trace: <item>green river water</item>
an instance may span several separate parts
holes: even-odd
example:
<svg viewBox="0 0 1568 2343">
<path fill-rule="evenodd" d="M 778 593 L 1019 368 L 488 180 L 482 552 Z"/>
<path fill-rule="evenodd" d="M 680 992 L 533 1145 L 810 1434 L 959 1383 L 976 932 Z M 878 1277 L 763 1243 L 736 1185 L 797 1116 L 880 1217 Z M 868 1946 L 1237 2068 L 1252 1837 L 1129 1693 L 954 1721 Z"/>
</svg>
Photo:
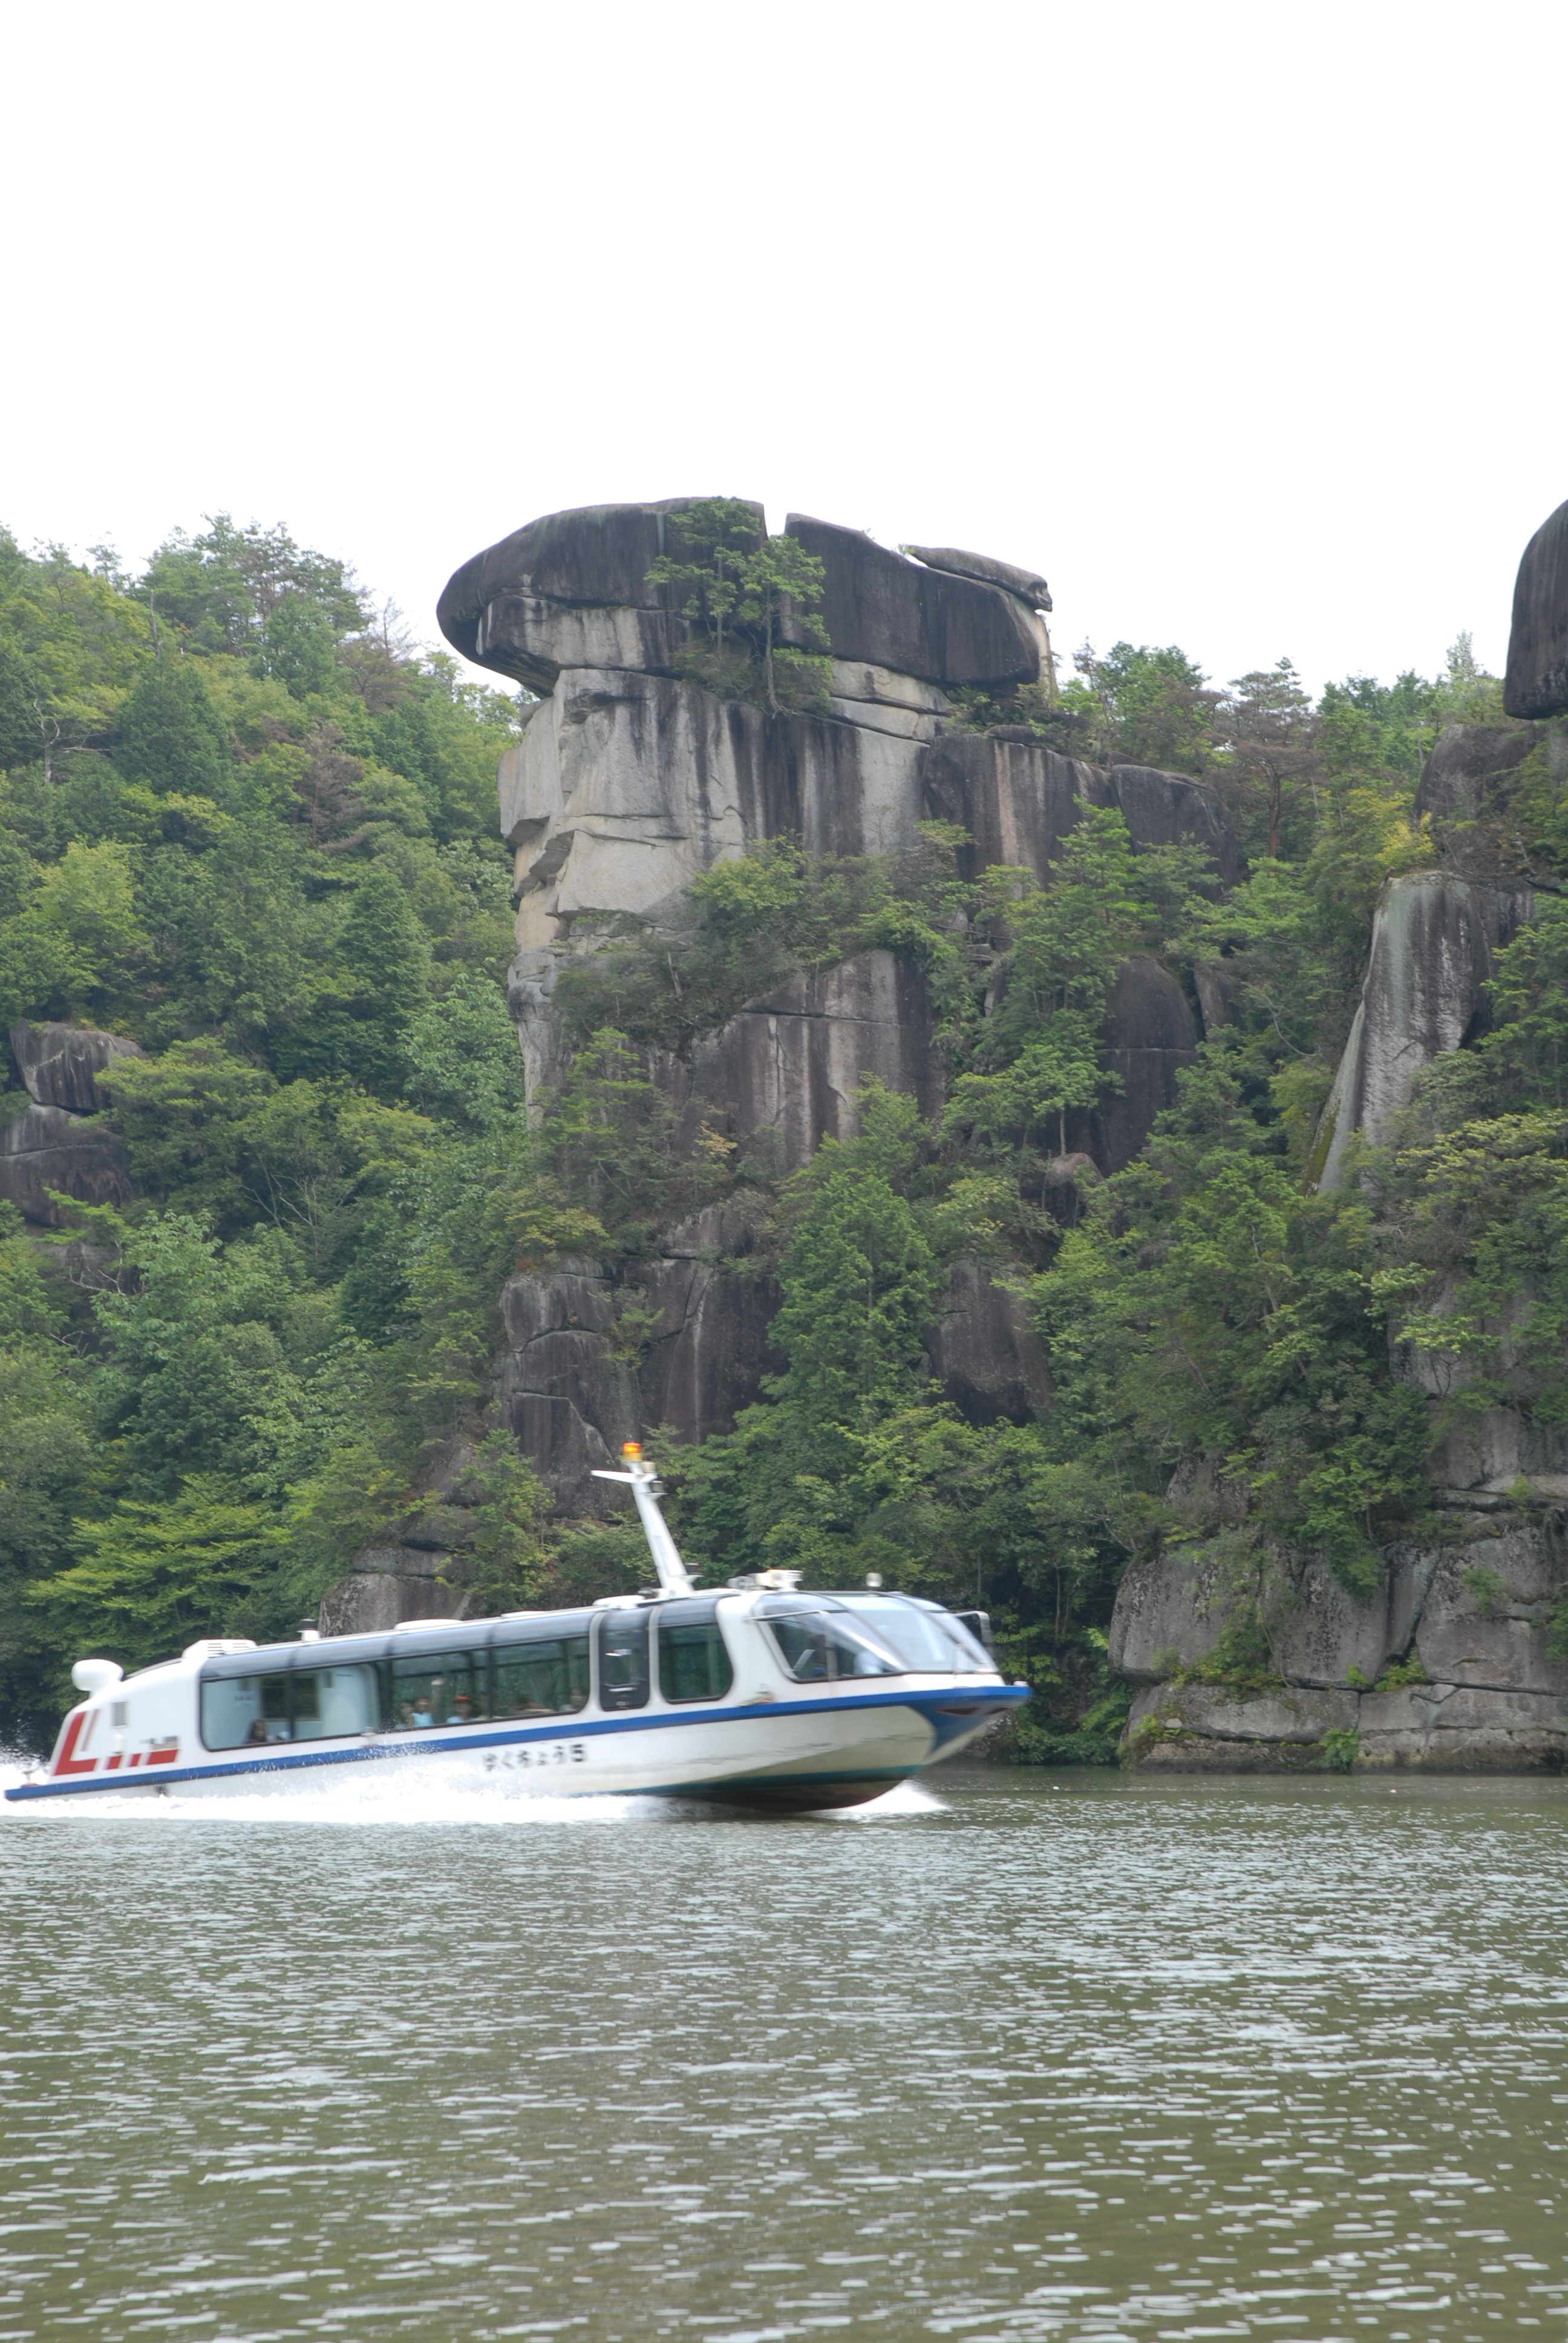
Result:
<svg viewBox="0 0 1568 2343">
<path fill-rule="evenodd" d="M 156 1805 L 0 1814 L 4 1923 L 0 2338 L 685 2338 L 746 2343 L 839 2333 L 1017 2343 L 1268 2337 L 1400 2342 L 1568 2333 L 1568 1785 L 1501 1781 L 1143 1781 L 968 1766 L 840 1818 L 737 1819 L 627 1801 L 491 1811 L 418 1791 L 326 1794 L 302 1808 Z"/>
</svg>

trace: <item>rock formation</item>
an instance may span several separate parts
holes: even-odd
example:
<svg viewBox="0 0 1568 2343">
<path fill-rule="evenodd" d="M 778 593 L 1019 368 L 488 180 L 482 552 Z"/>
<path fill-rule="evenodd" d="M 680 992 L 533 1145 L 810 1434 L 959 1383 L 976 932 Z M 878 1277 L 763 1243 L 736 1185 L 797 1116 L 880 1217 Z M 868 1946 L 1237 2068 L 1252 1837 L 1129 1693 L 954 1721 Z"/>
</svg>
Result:
<svg viewBox="0 0 1568 2343">
<path fill-rule="evenodd" d="M 1452 725 L 1442 733 L 1423 769 L 1414 802 L 1415 817 L 1429 821 L 1436 866 L 1390 879 L 1378 906 L 1362 998 L 1320 1128 L 1317 1158 L 1321 1185 L 1331 1190 L 1341 1183 L 1351 1133 L 1360 1131 L 1374 1145 L 1388 1140 L 1394 1118 L 1410 1101 L 1415 1077 L 1436 1056 L 1460 1048 L 1485 1027 L 1485 989 L 1497 954 L 1535 914 L 1535 891 L 1513 810 L 1515 794 L 1527 769 L 1539 759 L 1561 780 L 1568 741 L 1525 726 Z"/>
<path fill-rule="evenodd" d="M 1556 1653 L 1553 1629 L 1568 1602 L 1568 1438 L 1503 1403 L 1462 1415 L 1440 1430 L 1435 1405 L 1464 1371 L 1405 1349 L 1398 1371 L 1434 1401 L 1434 1443 L 1429 1463 L 1441 1527 L 1429 1545 L 1395 1544 L 1383 1552 L 1377 1592 L 1358 1601 L 1318 1562 L 1238 1574 L 1223 1545 L 1168 1551 L 1130 1571 L 1118 1592 L 1111 1638 L 1111 1662 L 1137 1684 L 1129 1744 L 1141 1763 L 1167 1769 L 1271 1770 L 1322 1762 L 1325 1734 L 1355 1735 L 1363 1766 L 1523 1770 L 1568 1765 L 1568 1661 Z M 1378 907 L 1361 1002 L 1319 1131 L 1318 1159 L 1324 1188 L 1342 1182 L 1351 1133 L 1386 1141 L 1422 1067 L 1482 1031 L 1495 955 L 1535 913 L 1536 898 L 1511 810 L 1522 776 L 1537 754 L 1555 771 L 1563 738 L 1521 726 L 1451 726 L 1426 761 L 1414 809 L 1430 820 L 1437 866 L 1391 879 Z M 1568 505 L 1531 540 L 1520 569 L 1505 694 L 1509 714 L 1528 719 L 1568 713 Z M 1200 1680 L 1228 1632 L 1246 1623 L 1279 1688 L 1250 1696 L 1235 1685 Z"/>
<path fill-rule="evenodd" d="M 1484 988 L 1498 952 L 1533 914 L 1534 898 L 1531 889 L 1483 886 L 1441 870 L 1402 874 L 1388 880 L 1376 915 L 1363 992 L 1324 1112 L 1319 1142 L 1320 1184 L 1329 1190 L 1341 1184 L 1349 1139 L 1358 1131 L 1374 1145 L 1387 1141 L 1394 1116 L 1409 1104 L 1416 1074 L 1440 1054 L 1456 1050 L 1478 1029 L 1484 1017 Z"/>
<path fill-rule="evenodd" d="M 623 913 L 658 923 L 696 874 L 759 839 L 791 833 L 811 851 L 849 854 L 903 849 L 925 817 L 962 827 L 970 873 L 1004 863 L 1042 878 L 1086 807 L 1116 806 L 1139 848 L 1192 840 L 1211 856 L 1217 891 L 1236 878 L 1236 846 L 1221 803 L 1200 782 L 1126 764 L 1102 769 L 1058 753 L 1025 726 L 974 730 L 955 720 L 953 691 L 973 685 L 994 696 L 1041 674 L 1049 591 L 1037 573 L 947 548 L 894 555 L 854 532 L 792 516 L 789 527 L 825 565 L 831 689 L 824 713 L 776 715 L 715 697 L 677 672 L 690 630 L 648 570 L 678 538 L 682 500 L 548 516 L 459 569 L 441 599 L 441 624 L 457 649 L 540 694 L 499 774 L 501 830 L 516 851 L 519 909 L 511 997 L 531 1087 L 557 1062 L 554 982 L 568 958 Z M 1110 1658 L 1136 1688 L 1128 1745 L 1151 1767 L 1239 1770 L 1317 1765 L 1336 1745 L 1372 1766 L 1542 1768 L 1568 1763 L 1568 1669 L 1548 1634 L 1568 1574 L 1568 1443 L 1500 1405 L 1469 1416 L 1432 1451 L 1440 1531 L 1384 1551 L 1374 1593 L 1352 1597 L 1318 1561 L 1237 1565 L 1225 1544 L 1171 1549 L 1128 1572 L 1115 1604 Z M 602 1511 L 602 1486 L 589 1477 L 622 1438 L 662 1423 L 692 1440 L 729 1428 L 772 1368 L 768 1328 L 778 1302 L 749 1208 L 732 1203 L 694 1213 L 630 1271 L 580 1258 L 508 1283 L 499 1408 L 566 1514 Z M 1421 1067 L 1479 1030 L 1495 955 L 1533 914 L 1536 895 L 1510 819 L 1513 795 L 1543 737 L 1522 727 L 1451 727 L 1427 761 L 1416 809 L 1430 819 L 1436 866 L 1392 880 L 1379 906 L 1362 999 L 1319 1135 L 1322 1183 L 1342 1180 L 1350 1134 L 1386 1139 Z M 869 1072 L 936 1111 L 943 1081 L 919 968 L 878 950 L 763 992 L 685 1054 L 649 1066 L 678 1113 L 732 1136 L 778 1176 L 800 1167 L 824 1137 L 849 1134 L 857 1084 Z M 1206 1031 L 1232 1013 L 1222 965 L 1194 970 L 1195 1002 L 1158 962 L 1131 960 L 1117 975 L 1101 1041 L 1121 1091 L 1070 1124 L 1051 1207 L 1070 1219 L 1081 1173 L 1131 1161 Z M 1052 1403 L 1045 1358 L 1007 1277 L 963 1260 L 925 1339 L 930 1370 L 971 1421 L 1030 1421 Z M 461 1607 L 463 1513 L 438 1496 L 398 1545 L 367 1552 L 327 1602 L 324 1624 L 371 1626 Z M 1533 719 L 1568 709 L 1568 506 L 1533 540 L 1521 570 L 1507 690 L 1509 714 Z M 1263 1640 L 1271 1691 L 1201 1679 L 1229 1634 Z M 1211 1473 L 1207 1511 L 1227 1512 Z"/>
<path fill-rule="evenodd" d="M 954 729 L 952 692 L 969 686 L 994 694 L 1039 680 L 1048 657 L 1045 579 L 989 557 L 932 548 L 912 560 L 855 531 L 794 515 L 786 527 L 823 564 L 830 682 L 825 713 L 778 715 L 715 696 L 676 673 L 690 633 L 671 593 L 646 583 L 658 556 L 678 546 L 682 500 L 549 515 L 465 564 L 441 597 L 439 622 L 457 649 L 540 693 L 499 773 L 501 830 L 516 851 L 518 951 L 509 987 L 531 1088 L 556 1063 L 555 980 L 571 953 L 621 914 L 658 922 L 696 874 L 758 840 L 791 834 L 811 853 L 886 853 L 911 846 L 922 819 L 945 819 L 969 833 L 970 872 L 998 862 L 1021 866 L 1041 878 L 1086 807 L 1118 807 L 1140 848 L 1191 840 L 1212 857 L 1217 888 L 1235 878 L 1236 845 L 1223 805 L 1200 782 L 1127 764 L 1108 770 L 1058 754 L 1023 726 L 1010 738 Z M 709 1213 L 664 1236 L 658 1258 L 616 1282 L 593 1261 L 561 1262 L 548 1278 L 515 1278 L 504 1300 L 508 1344 L 500 1400 L 521 1444 L 568 1513 L 598 1513 L 604 1494 L 588 1474 L 623 1436 L 664 1423 L 689 1440 L 729 1427 L 772 1367 L 766 1332 L 778 1294 L 749 1262 L 750 1232 Z M 779 1176 L 803 1165 L 824 1136 L 849 1136 L 857 1086 L 870 1072 L 936 1111 L 942 1084 L 923 979 L 915 964 L 873 950 L 760 995 L 689 1051 L 652 1070 L 677 1108 L 735 1140 Z M 1151 960 L 1123 969 L 1111 1000 L 1103 1046 L 1124 1087 L 1094 1114 L 1069 1118 L 1069 1151 L 1110 1171 L 1132 1159 L 1197 1046 L 1200 1027 L 1180 984 Z M 959 1265 L 927 1353 L 949 1395 L 978 1420 L 1025 1420 L 1050 1401 L 1043 1358 L 1015 1295 L 974 1262 Z M 630 1301 L 657 1314 L 636 1366 L 618 1340 L 618 1313 Z"/>
<path fill-rule="evenodd" d="M 38 1227 L 62 1226 L 65 1215 L 51 1200 L 51 1190 L 90 1204 L 126 1203 L 132 1192 L 129 1167 L 123 1144 L 108 1125 L 91 1119 L 110 1104 L 95 1078 L 116 1056 L 142 1054 L 135 1041 L 102 1031 L 59 1023 L 35 1025 L 25 1021 L 11 1029 L 11 1051 L 25 1087 L 26 1105 L 11 1093 L 20 1110 L 0 1124 L 0 1196 L 15 1203 L 25 1220 Z"/>
<path fill-rule="evenodd" d="M 1538 720 L 1568 712 L 1568 505 L 1560 506 L 1535 534 L 1525 549 L 1516 580 L 1510 644 L 1504 683 L 1504 706 L 1510 717 Z"/>
<path fill-rule="evenodd" d="M 1226 1684 L 1168 1681 L 1201 1665 L 1239 1609 L 1238 1591 L 1226 1587 L 1221 1569 L 1165 1558 L 1129 1573 L 1119 1594 L 1111 1643 L 1112 1663 L 1139 1684 L 1128 1730 L 1141 1762 L 1173 1770 L 1272 1770 L 1319 1762 L 1326 1732 L 1358 1734 L 1360 1764 L 1375 1768 L 1556 1770 L 1568 1762 L 1568 1661 L 1553 1654 L 1547 1632 L 1568 1565 L 1560 1515 L 1540 1526 L 1476 1522 L 1458 1542 L 1388 1548 L 1377 1594 L 1363 1602 L 1349 1596 L 1319 1564 L 1308 1564 L 1292 1584 L 1277 1590 L 1269 1641 L 1280 1688 L 1251 1696 Z"/>
</svg>

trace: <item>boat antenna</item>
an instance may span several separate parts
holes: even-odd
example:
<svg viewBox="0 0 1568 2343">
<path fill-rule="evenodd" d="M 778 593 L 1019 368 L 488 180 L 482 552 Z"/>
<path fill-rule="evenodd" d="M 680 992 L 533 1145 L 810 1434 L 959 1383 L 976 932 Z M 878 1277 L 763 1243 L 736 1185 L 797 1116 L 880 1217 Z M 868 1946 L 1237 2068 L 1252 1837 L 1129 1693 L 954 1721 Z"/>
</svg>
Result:
<svg viewBox="0 0 1568 2343">
<path fill-rule="evenodd" d="M 689 1595 L 697 1590 L 663 1517 L 658 1502 L 663 1492 L 653 1465 L 644 1459 L 640 1443 L 628 1441 L 622 1445 L 621 1456 L 627 1469 L 619 1471 L 594 1469 L 591 1476 L 629 1484 L 662 1593 L 664 1596 Z"/>
</svg>

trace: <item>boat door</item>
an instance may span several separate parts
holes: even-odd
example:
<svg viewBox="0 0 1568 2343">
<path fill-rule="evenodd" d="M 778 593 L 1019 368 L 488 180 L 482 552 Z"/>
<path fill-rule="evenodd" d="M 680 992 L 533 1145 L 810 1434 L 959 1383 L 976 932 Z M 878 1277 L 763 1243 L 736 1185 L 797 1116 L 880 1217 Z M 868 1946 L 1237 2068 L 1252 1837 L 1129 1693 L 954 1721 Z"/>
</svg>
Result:
<svg viewBox="0 0 1568 2343">
<path fill-rule="evenodd" d="M 641 1607 L 608 1610 L 598 1614 L 597 1656 L 599 1705 L 606 1712 L 632 1710 L 646 1706 L 649 1694 L 648 1635 L 649 1610 Z"/>
</svg>

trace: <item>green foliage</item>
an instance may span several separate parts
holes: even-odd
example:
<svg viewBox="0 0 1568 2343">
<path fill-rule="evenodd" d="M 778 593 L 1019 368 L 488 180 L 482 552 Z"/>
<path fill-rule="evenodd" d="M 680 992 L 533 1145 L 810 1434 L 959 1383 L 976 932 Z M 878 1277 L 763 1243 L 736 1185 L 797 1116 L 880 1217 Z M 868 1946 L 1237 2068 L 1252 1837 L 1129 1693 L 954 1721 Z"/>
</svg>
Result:
<svg viewBox="0 0 1568 2343">
<path fill-rule="evenodd" d="M 1175 646 L 1160 648 L 1120 642 L 1101 659 L 1087 642 L 1073 658 L 1079 679 L 1066 688 L 1062 697 L 1070 712 L 1080 713 L 1094 726 L 1096 753 L 1105 760 L 1113 755 L 1164 770 L 1203 773 L 1212 759 L 1214 713 L 1221 696 L 1208 686 L 1201 670 Z"/>
<path fill-rule="evenodd" d="M 127 781 L 143 784 L 157 794 L 177 794 L 222 803 L 229 797 L 233 772 L 228 728 L 204 685 L 199 663 L 193 659 L 169 659 L 145 669 L 120 711 L 116 766 Z"/>
<path fill-rule="evenodd" d="M 51 1700 L 54 1651 L 45 1624 L 27 1596 L 39 1574 L 64 1564 L 72 1551 L 72 1520 L 92 1483 L 95 1462 L 89 1400 L 80 1362 L 71 1344 L 70 1315 L 60 1282 L 47 1273 L 38 1251 L 25 1235 L 14 1205 L 0 1204 L 0 1701 L 9 1731 L 24 1730 L 39 1741 L 52 1734 L 58 1711 Z"/>
<path fill-rule="evenodd" d="M 769 537 L 754 509 L 737 498 L 710 498 L 694 500 L 668 518 L 680 551 L 660 555 L 648 572 L 647 583 L 672 589 L 679 614 L 699 629 L 699 639 L 679 660 L 678 671 L 725 698 L 759 700 L 775 716 L 785 709 L 826 709 L 829 674 L 827 631 L 816 609 L 825 585 L 825 565 L 791 536 Z"/>
<path fill-rule="evenodd" d="M 514 700 L 463 680 L 453 659 L 412 648 L 390 611 L 377 618 L 346 564 L 219 514 L 196 537 L 172 536 L 140 578 L 0 541 L 0 1016 L 87 1020 L 136 1038 L 148 1054 L 115 1061 L 103 1081 L 142 1200 L 128 1216 L 78 1208 L 87 1291 L 40 1270 L 26 1239 L 0 1234 L 0 1732 L 51 1733 L 69 1658 L 94 1641 L 134 1660 L 211 1627 L 282 1633 L 349 1559 L 356 1540 L 397 1527 L 447 1457 L 470 1456 L 474 1564 L 495 1587 L 532 1583 L 540 1491 L 519 1460 L 498 1460 L 483 1415 L 497 1296 L 521 1233 L 592 1235 L 592 1216 L 547 1194 L 523 1160 L 521 1076 L 500 982 L 510 947 L 509 859 L 493 834 L 496 757 L 518 733 Z"/>
<path fill-rule="evenodd" d="M 283 528 L 237 527 L 228 514 L 219 514 L 195 538 L 176 529 L 153 556 L 137 594 L 201 651 L 240 653 L 264 641 L 266 623 L 287 597 L 320 613 L 336 640 L 361 632 L 369 621 L 367 600 L 345 563 L 297 547 Z"/>
<path fill-rule="evenodd" d="M 1320 1744 L 1322 1766 L 1324 1770 L 1349 1775 L 1355 1770 L 1360 1757 L 1360 1733 L 1353 1729 L 1330 1729 L 1323 1734 Z"/>
<path fill-rule="evenodd" d="M 0 769 L 30 763 L 40 755 L 43 740 L 39 704 L 39 688 L 30 666 L 19 646 L 7 637 L 0 634 Z"/>
<path fill-rule="evenodd" d="M 917 960 L 927 969 L 940 1007 L 961 1018 L 969 973 L 959 935 L 972 894 L 957 877 L 957 852 L 962 835 L 941 822 L 922 823 L 917 846 L 906 853 L 875 857 L 809 857 L 789 838 L 759 841 L 736 860 L 719 861 L 695 880 L 675 921 L 654 928 L 627 923 L 595 952 L 567 964 L 558 981 L 554 1001 L 568 1044 L 611 1025 L 634 1044 L 686 1051 L 697 1038 L 719 1027 L 746 1002 L 799 973 L 829 966 L 855 952 L 879 945 Z"/>
<path fill-rule="evenodd" d="M 1265 1121 L 1251 1113 L 1221 1054 L 1213 1052 L 1185 1083 L 1182 1105 L 1161 1122 L 1141 1161 L 1098 1190 L 1072 1249 L 1084 1259 L 1065 1293 L 1049 1274 L 1035 1286 L 1038 1322 L 1065 1387 L 1084 1383 L 1111 1439 L 1131 1430 L 1155 1473 L 1188 1455 L 1216 1458 L 1228 1488 L 1245 1491 L 1252 1519 L 1271 1536 L 1322 1553 L 1352 1591 L 1366 1592 L 1383 1524 L 1405 1519 L 1424 1503 L 1425 1413 L 1416 1394 L 1391 1381 L 1373 1282 L 1380 1267 L 1371 1210 L 1357 1192 L 1306 1196 Z"/>
<path fill-rule="evenodd" d="M 1007 1662 L 1037 1695 L 1009 1750 L 1028 1762 L 1109 1762 L 1125 1729 L 1128 1694 L 1110 1673 L 1105 1627 L 1121 1570 L 1165 1539 L 1189 1541 L 1227 1588 L 1226 1632 L 1199 1674 L 1243 1689 L 1266 1685 L 1304 1556 L 1322 1556 L 1352 1592 L 1377 1583 L 1380 1546 L 1420 1516 L 1433 1411 L 1390 1366 L 1390 1329 L 1446 1412 L 1508 1401 L 1548 1425 L 1568 1422 L 1567 930 L 1553 901 L 1497 965 L 1491 1031 L 1428 1078 L 1398 1143 L 1332 1198 L 1312 1192 L 1314 1123 L 1359 989 L 1378 889 L 1433 852 L 1411 814 L 1415 776 L 1443 722 L 1498 719 L 1497 691 L 1462 640 L 1436 681 L 1348 679 L 1311 708 L 1286 660 L 1217 689 L 1174 647 L 1085 651 L 1065 689 L 960 695 L 957 723 L 1202 776 L 1231 806 L 1246 864 L 1229 897 L 1192 846 L 1137 851 L 1118 812 L 1083 806 L 1043 885 L 1017 870 L 968 875 L 969 840 L 933 822 L 905 854 L 819 859 L 779 839 L 709 870 L 658 922 L 614 921 L 560 972 L 558 1072 L 528 1119 L 502 979 L 510 947 L 508 859 L 492 836 L 496 755 L 517 736 L 516 705 L 413 647 L 338 561 L 223 515 L 163 545 L 140 580 L 0 538 L 0 1011 L 104 1021 L 144 1045 L 102 1078 L 141 1198 L 129 1212 L 78 1210 L 71 1277 L 8 1221 L 0 1230 L 0 1690 L 7 1731 L 52 1729 L 70 1657 L 92 1644 L 135 1663 L 207 1632 L 286 1634 L 367 1542 L 396 1540 L 438 1499 L 473 1602 L 587 1601 L 647 1576 L 635 1529 L 552 1522 L 542 1487 L 496 1419 L 498 1300 L 508 1277 L 591 1252 L 619 1280 L 611 1355 L 635 1373 L 656 1321 L 637 1272 L 673 1222 L 714 1200 L 739 1206 L 750 1249 L 731 1271 L 777 1280 L 776 1372 L 731 1432 L 685 1453 L 659 1438 L 678 1534 L 709 1578 L 787 1563 L 820 1585 L 884 1579 L 993 1613 Z M 667 1068 L 759 994 L 874 948 L 920 968 L 934 1007 L 943 1114 L 869 1083 L 854 1133 L 783 1182 L 761 1142 L 673 1107 Z M 733 499 L 684 508 L 650 578 L 693 631 L 682 671 L 779 714 L 823 702 L 822 568 Z M 1100 1034 L 1119 968 L 1143 953 L 1190 987 L 1201 962 L 1230 1008 L 1138 1161 L 1101 1181 L 1060 1164 L 1116 1087 Z M 970 1421 L 929 1368 L 950 1272 L 978 1256 L 1026 1302 L 1048 1354 L 1054 1400 L 1040 1422 Z M 1550 742 L 1519 767 L 1507 816 L 1521 868 L 1568 872 L 1568 822 Z"/>
<path fill-rule="evenodd" d="M 1461 1581 L 1475 1603 L 1477 1610 L 1483 1618 L 1492 1618 L 1502 1614 L 1507 1600 L 1506 1585 L 1500 1573 L 1490 1565 L 1478 1564 L 1468 1567 L 1461 1573 Z"/>
<path fill-rule="evenodd" d="M 294 699 L 304 700 L 330 692 L 336 668 L 336 631 L 330 613 L 320 605 L 295 593 L 286 593 L 262 622 L 260 645 L 252 660 L 256 673 L 280 681 Z"/>
<path fill-rule="evenodd" d="M 521 1606 L 537 1597 L 548 1561 L 542 1527 L 549 1501 L 541 1483 L 518 1453 L 515 1441 L 508 1432 L 494 1429 L 478 1443 L 466 1470 L 455 1483 L 454 1493 L 468 1510 L 474 1532 L 465 1552 L 473 1606 L 479 1615 Z"/>
<path fill-rule="evenodd" d="M 287 1630 L 268 1595 L 284 1551 L 281 1526 L 265 1504 L 236 1501 L 222 1477 L 196 1475 L 182 1482 L 176 1495 L 162 1501 L 117 1500 L 107 1515 L 79 1524 L 80 1559 L 45 1581 L 35 1592 L 62 1639 L 110 1641 L 130 1667 L 149 1664 L 204 1635 L 246 1633 L 255 1624 L 275 1636 Z"/>
</svg>

